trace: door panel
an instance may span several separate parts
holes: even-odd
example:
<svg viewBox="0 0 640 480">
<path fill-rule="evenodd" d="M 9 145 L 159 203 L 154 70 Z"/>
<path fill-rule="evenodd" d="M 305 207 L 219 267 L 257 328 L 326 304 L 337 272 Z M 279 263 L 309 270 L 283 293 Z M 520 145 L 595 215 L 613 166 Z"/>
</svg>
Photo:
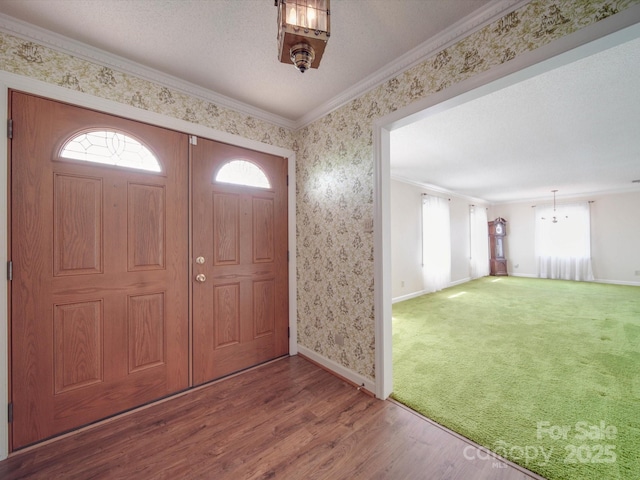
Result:
<svg viewBox="0 0 640 480">
<path fill-rule="evenodd" d="M 212 203 L 214 211 L 213 216 L 214 221 L 213 238 L 214 266 L 232 265 L 238 265 L 240 260 L 240 238 L 239 234 L 240 218 L 240 196 L 236 194 L 229 194 L 213 192 L 213 198 Z"/>
<path fill-rule="evenodd" d="M 128 271 L 157 269 L 162 270 L 165 266 L 164 252 L 165 246 L 165 226 L 164 222 L 166 218 L 165 205 L 165 187 L 161 185 L 144 185 L 130 183 L 128 187 Z"/>
<path fill-rule="evenodd" d="M 53 249 L 54 261 L 54 276 L 102 273 L 102 241 L 103 237 L 102 226 L 102 179 L 54 174 L 54 245 Z"/>
<path fill-rule="evenodd" d="M 103 356 L 102 352 L 103 338 L 103 311 L 102 300 L 64 305 L 55 305 L 54 310 L 54 350 L 55 386 L 54 393 L 59 394 L 103 381 Z"/>
<path fill-rule="evenodd" d="M 193 190 L 193 256 L 204 258 L 204 263 L 193 262 L 193 378 L 196 385 L 260 363 L 288 353 L 287 207 L 286 159 L 259 153 L 199 138 L 198 145 L 192 146 Z M 236 159 L 251 161 L 265 172 L 272 185 L 267 189 L 215 182 L 216 172 L 225 164 Z M 195 280 L 196 275 L 204 275 L 204 282 Z"/>
<path fill-rule="evenodd" d="M 12 446 L 16 449 L 150 401 L 188 387 L 188 161 L 188 136 L 180 133 L 16 92 L 11 92 L 11 114 L 15 125 L 11 147 L 12 203 L 11 232 L 13 271 L 12 294 L 12 399 L 14 407 Z M 63 143 L 77 133 L 92 128 L 120 131 L 140 140 L 157 155 L 163 169 L 160 174 L 58 158 L 58 152 Z"/>
</svg>

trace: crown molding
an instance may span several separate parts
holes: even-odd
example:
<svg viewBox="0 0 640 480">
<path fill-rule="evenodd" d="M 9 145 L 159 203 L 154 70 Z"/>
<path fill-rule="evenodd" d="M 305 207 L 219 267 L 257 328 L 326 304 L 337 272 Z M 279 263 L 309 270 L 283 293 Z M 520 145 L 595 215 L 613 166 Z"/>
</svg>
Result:
<svg viewBox="0 0 640 480">
<path fill-rule="evenodd" d="M 640 189 L 631 187 L 626 188 L 595 190 L 556 196 L 558 206 L 566 203 L 575 200 L 596 202 L 598 197 L 602 196 L 606 197 L 618 195 L 633 194 L 640 193 Z M 516 200 L 504 200 L 491 202 L 491 206 L 498 206 L 516 204 L 523 204 L 540 203 L 539 207 L 545 205 L 547 206 L 552 205 L 552 198 L 551 193 L 543 196 L 530 197 Z M 530 205 L 533 207 L 537 205 Z"/>
<path fill-rule="evenodd" d="M 469 15 L 426 42 L 411 50 L 381 69 L 346 90 L 342 93 L 296 120 L 291 120 L 252 106 L 170 75 L 74 40 L 70 38 L 30 24 L 0 13 L 0 30 L 16 37 L 31 41 L 64 53 L 132 75 L 174 90 L 254 117 L 279 126 L 294 130 L 298 130 L 370 91 L 383 83 L 429 58 L 436 53 L 456 43 L 487 25 L 530 2 L 532 0 L 495 0 Z"/>
<path fill-rule="evenodd" d="M 550 195 L 531 197 L 516 199 L 496 201 L 491 201 L 477 197 L 468 196 L 436 185 L 420 182 L 415 180 L 392 174 L 390 177 L 391 180 L 421 188 L 445 195 L 452 196 L 472 202 L 483 204 L 485 206 L 497 206 L 515 204 L 526 204 L 544 202 L 549 202 L 544 205 L 551 205 Z M 616 189 L 596 190 L 556 196 L 557 200 L 565 201 L 579 199 L 585 201 L 590 197 L 608 196 L 635 193 L 640 193 L 640 187 L 629 187 Z"/>
<path fill-rule="evenodd" d="M 487 207 L 497 207 L 507 205 L 511 205 L 539 203 L 539 206 L 552 206 L 552 197 L 548 194 L 540 196 L 495 201 L 491 201 L 477 197 L 468 196 L 436 185 L 420 182 L 400 176 L 390 175 L 391 180 L 431 191 L 440 194 L 455 197 L 472 202 L 482 204 Z M 588 191 L 556 196 L 557 205 L 565 205 L 573 200 L 596 202 L 598 197 L 602 196 L 606 197 L 618 195 L 632 194 L 636 194 L 640 193 L 640 188 L 634 187 L 627 187 L 623 188 Z M 537 205 L 529 205 L 534 208 Z"/>
<path fill-rule="evenodd" d="M 438 52 L 453 45 L 489 24 L 516 10 L 529 3 L 532 0 L 495 0 L 457 22 L 439 34 L 404 54 L 400 57 L 332 99 L 301 117 L 297 121 L 296 129 L 304 127 L 382 84 L 392 78 L 426 60 Z"/>
<path fill-rule="evenodd" d="M 421 182 L 392 174 L 390 177 L 391 180 L 410 185 L 437 193 L 458 198 L 464 200 L 477 204 L 481 204 L 486 207 L 492 203 L 482 198 L 465 195 L 436 185 Z"/>
<path fill-rule="evenodd" d="M 47 30 L 0 13 L 0 31 L 25 40 L 34 42 L 63 53 L 129 74 L 202 100 L 210 102 L 279 126 L 294 130 L 297 122 L 252 106 L 170 75 L 85 44 Z"/>
</svg>

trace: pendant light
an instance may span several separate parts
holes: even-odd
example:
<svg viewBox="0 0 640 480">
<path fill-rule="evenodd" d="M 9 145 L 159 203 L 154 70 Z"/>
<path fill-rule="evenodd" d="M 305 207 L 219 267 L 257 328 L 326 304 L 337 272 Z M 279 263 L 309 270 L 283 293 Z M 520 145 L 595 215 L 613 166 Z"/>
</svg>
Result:
<svg viewBox="0 0 640 480">
<path fill-rule="evenodd" d="M 310 68 L 318 68 L 324 52 L 326 44 L 330 35 L 330 9 L 329 0 L 275 0 L 274 4 L 278 7 L 278 52 L 280 63 L 293 63 L 298 70 L 303 73 Z"/>
</svg>

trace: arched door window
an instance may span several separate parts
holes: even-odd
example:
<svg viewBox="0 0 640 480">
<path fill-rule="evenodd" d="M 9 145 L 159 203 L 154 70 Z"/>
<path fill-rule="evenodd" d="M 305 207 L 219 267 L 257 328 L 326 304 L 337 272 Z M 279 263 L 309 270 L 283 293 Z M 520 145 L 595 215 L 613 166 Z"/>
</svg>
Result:
<svg viewBox="0 0 640 480">
<path fill-rule="evenodd" d="M 254 187 L 269 189 L 271 185 L 268 178 L 262 169 L 252 162 L 245 160 L 232 160 L 221 167 L 218 171 L 215 177 L 216 182 L 233 184 Z"/>
<path fill-rule="evenodd" d="M 153 172 L 162 172 L 160 163 L 154 154 L 138 140 L 122 133 L 114 131 L 101 130 L 84 132 L 68 140 L 61 149 L 60 158 L 76 160 Z"/>
</svg>

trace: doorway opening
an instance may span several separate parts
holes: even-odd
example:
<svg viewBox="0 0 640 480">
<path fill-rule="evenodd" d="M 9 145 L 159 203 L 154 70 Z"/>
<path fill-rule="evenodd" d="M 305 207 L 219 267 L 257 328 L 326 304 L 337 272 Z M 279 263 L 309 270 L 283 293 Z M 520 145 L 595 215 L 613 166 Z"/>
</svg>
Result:
<svg viewBox="0 0 640 480">
<path fill-rule="evenodd" d="M 392 288 L 390 184 L 392 176 L 392 133 L 415 123 L 541 74 L 639 37 L 640 27 L 630 19 L 613 17 L 606 28 L 598 24 L 583 29 L 568 37 L 496 67 L 489 71 L 453 86 L 377 120 L 374 124 L 374 162 L 375 166 L 374 187 L 374 199 L 375 225 L 374 238 L 376 294 L 375 298 L 376 376 L 376 397 L 387 398 L 393 391 L 392 342 Z"/>
</svg>

